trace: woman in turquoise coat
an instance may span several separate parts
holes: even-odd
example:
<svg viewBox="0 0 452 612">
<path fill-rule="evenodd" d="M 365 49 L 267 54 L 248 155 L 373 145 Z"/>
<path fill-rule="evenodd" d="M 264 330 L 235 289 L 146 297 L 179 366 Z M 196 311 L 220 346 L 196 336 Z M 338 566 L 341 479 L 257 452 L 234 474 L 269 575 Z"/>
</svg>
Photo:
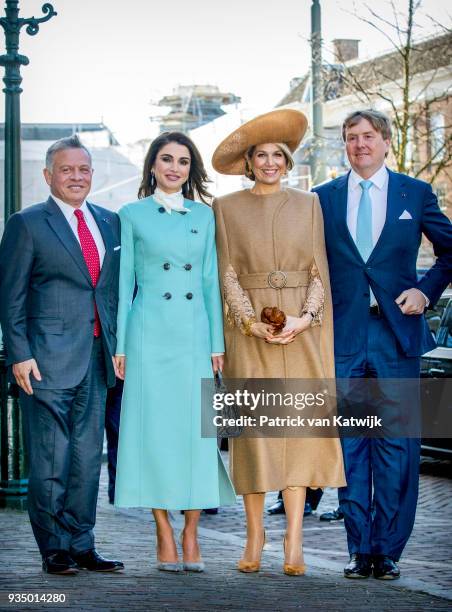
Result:
<svg viewBox="0 0 452 612">
<path fill-rule="evenodd" d="M 119 375 L 125 379 L 120 424 L 115 505 L 123 507 L 152 507 L 157 527 L 157 568 L 169 571 L 189 570 L 203 571 L 197 539 L 197 525 L 201 509 L 235 503 L 235 494 L 217 448 L 216 438 L 201 438 L 201 378 L 212 378 L 212 370 L 222 369 L 224 348 L 222 310 L 218 280 L 214 217 L 210 206 L 193 200 L 195 192 L 202 200 L 209 195 L 205 187 L 206 175 L 200 155 L 192 141 L 182 133 L 163 133 L 152 143 L 145 160 L 138 201 L 124 206 L 119 213 L 121 221 L 121 256 L 116 363 Z M 168 518 L 168 509 L 184 510 L 185 527 L 182 533 L 183 563 L 179 559 L 172 528 Z M 133 300 L 135 282 L 138 292 Z"/>
</svg>

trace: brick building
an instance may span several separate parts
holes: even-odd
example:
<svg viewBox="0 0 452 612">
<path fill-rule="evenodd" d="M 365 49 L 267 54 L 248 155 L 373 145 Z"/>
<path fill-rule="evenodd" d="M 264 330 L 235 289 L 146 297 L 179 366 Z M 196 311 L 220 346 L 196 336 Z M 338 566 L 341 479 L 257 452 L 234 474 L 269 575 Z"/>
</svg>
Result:
<svg viewBox="0 0 452 612">
<path fill-rule="evenodd" d="M 401 110 L 403 103 L 403 95 L 408 93 L 410 101 L 408 139 L 404 171 L 430 182 L 437 194 L 442 208 L 451 217 L 452 211 L 452 33 L 448 33 L 422 40 L 412 45 L 409 63 L 404 66 L 404 59 L 396 49 L 365 60 L 359 59 L 359 40 L 337 39 L 333 41 L 336 63 L 324 64 L 323 74 L 324 88 L 323 121 L 324 157 L 328 176 L 333 177 L 347 170 L 348 163 L 343 151 L 341 135 L 341 125 L 344 118 L 350 111 L 371 106 L 388 114 L 394 118 L 394 109 Z M 309 116 L 311 111 L 311 85 L 310 72 L 303 76 L 292 80 L 289 91 L 277 105 L 299 108 Z M 297 155 L 297 174 L 302 175 L 309 171 L 311 146 L 309 135 Z M 391 168 L 397 169 L 397 157 L 392 153 L 387 161 Z M 409 70 L 409 87 L 404 89 L 404 75 Z M 395 124 L 394 139 L 400 138 L 402 133 Z M 299 187 L 307 187 L 304 182 Z"/>
</svg>

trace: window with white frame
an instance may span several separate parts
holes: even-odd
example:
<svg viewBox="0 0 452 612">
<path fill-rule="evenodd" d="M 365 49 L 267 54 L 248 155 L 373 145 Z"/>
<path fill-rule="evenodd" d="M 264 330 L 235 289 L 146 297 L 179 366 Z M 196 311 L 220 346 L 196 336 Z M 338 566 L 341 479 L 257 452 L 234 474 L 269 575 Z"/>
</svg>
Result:
<svg viewBox="0 0 452 612">
<path fill-rule="evenodd" d="M 445 152 L 445 116 L 441 113 L 437 112 L 432 114 L 430 118 L 430 136 L 431 154 L 432 162 L 438 162 L 443 159 Z"/>
</svg>

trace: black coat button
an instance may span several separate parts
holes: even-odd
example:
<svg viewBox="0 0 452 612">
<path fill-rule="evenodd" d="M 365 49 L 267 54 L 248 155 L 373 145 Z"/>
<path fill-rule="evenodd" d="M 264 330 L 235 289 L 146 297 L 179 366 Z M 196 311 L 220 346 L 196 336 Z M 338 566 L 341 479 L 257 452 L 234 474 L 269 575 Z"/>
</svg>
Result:
<svg viewBox="0 0 452 612">
<path fill-rule="evenodd" d="M 191 233 L 196 234 L 198 233 L 198 230 L 194 229 L 191 229 Z"/>
<path fill-rule="evenodd" d="M 185 264 L 184 268 L 186 271 L 190 271 L 192 269 L 192 265 L 190 264 Z"/>
<path fill-rule="evenodd" d="M 164 270 L 168 270 L 170 269 L 170 265 L 167 261 L 163 266 Z"/>
<path fill-rule="evenodd" d="M 186 294 L 186 299 L 191 300 L 193 298 L 193 294 L 190 292 Z"/>
<path fill-rule="evenodd" d="M 163 295 L 164 298 L 168 300 L 171 299 L 172 296 L 171 293 L 167 292 Z"/>
<path fill-rule="evenodd" d="M 160 213 L 164 213 L 165 212 L 165 208 L 162 206 L 158 208 L 158 210 Z"/>
</svg>

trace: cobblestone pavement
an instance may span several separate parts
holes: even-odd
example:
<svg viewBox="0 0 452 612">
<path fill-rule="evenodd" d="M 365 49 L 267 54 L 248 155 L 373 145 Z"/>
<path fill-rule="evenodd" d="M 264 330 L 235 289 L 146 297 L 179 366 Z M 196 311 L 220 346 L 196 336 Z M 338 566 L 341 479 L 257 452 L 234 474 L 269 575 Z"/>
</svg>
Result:
<svg viewBox="0 0 452 612">
<path fill-rule="evenodd" d="M 223 610 L 270 610 L 274 611 L 303 610 L 359 611 L 363 610 L 390 611 L 452 610 L 452 565 L 448 513 L 452 493 L 451 464 L 425 461 L 422 467 L 420 500 L 414 532 L 400 565 L 403 577 L 398 581 L 388 583 L 372 579 L 355 581 L 342 578 L 342 568 L 347 559 L 345 534 L 342 523 L 330 524 L 319 522 L 318 515 L 305 518 L 304 547 L 308 571 L 305 577 L 287 577 L 282 572 L 282 537 L 284 526 L 284 517 L 266 517 L 267 542 L 263 555 L 261 573 L 250 575 L 241 574 L 234 569 L 244 543 L 244 526 L 241 499 L 235 507 L 221 509 L 217 516 L 201 515 L 200 541 L 206 566 L 206 573 L 173 575 L 155 570 L 155 530 L 149 512 L 144 510 L 117 510 L 108 504 L 106 493 L 106 470 L 103 466 L 96 532 L 98 550 L 106 556 L 122 559 L 126 565 L 125 571 L 112 574 L 99 574 L 82 571 L 75 577 L 51 576 L 41 572 L 40 561 L 26 513 L 9 510 L 0 511 L 0 610 L 44 610 L 63 607 L 69 610 L 105 611 L 134 610 L 208 611 Z M 44 594 L 48 593 L 65 594 L 66 603 L 8 603 L 8 593 Z M 336 492 L 328 489 L 319 508 L 318 513 L 336 506 Z M 181 529 L 183 517 L 177 512 L 172 518 L 177 531 Z M 274 501 L 276 494 L 268 494 L 266 507 Z"/>
</svg>

